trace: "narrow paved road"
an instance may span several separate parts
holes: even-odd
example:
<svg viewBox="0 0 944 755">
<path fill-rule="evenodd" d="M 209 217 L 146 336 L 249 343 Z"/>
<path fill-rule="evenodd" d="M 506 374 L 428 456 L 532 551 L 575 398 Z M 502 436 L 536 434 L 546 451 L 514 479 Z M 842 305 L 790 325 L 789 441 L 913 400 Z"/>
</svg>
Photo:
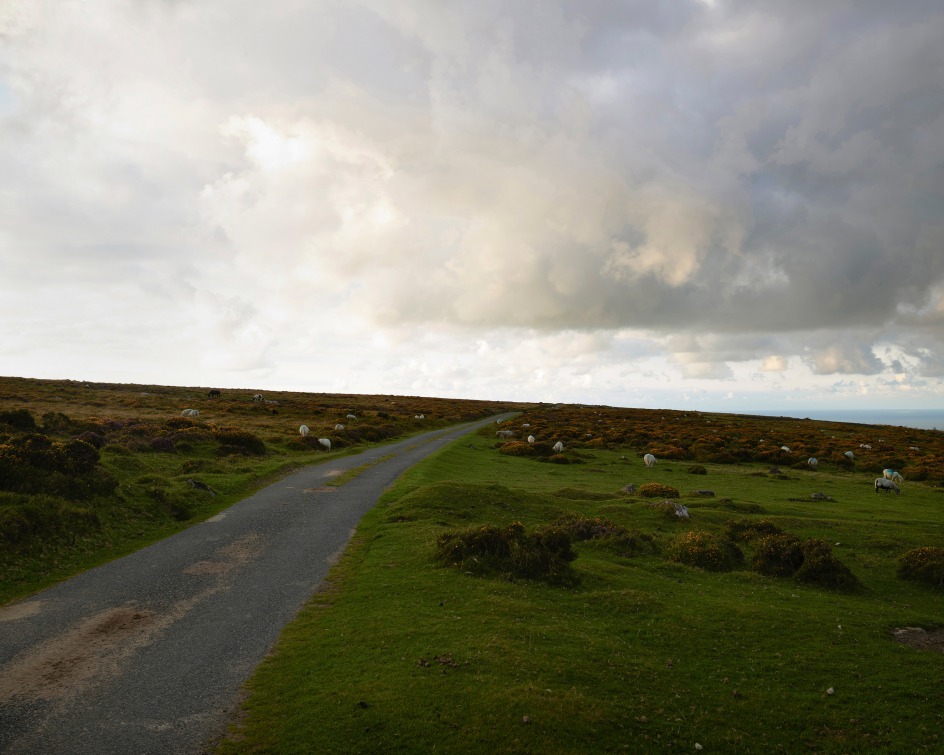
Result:
<svg viewBox="0 0 944 755">
<path fill-rule="evenodd" d="M 241 686 L 303 604 L 317 590 L 361 517 L 403 471 L 451 441 L 491 420 L 438 431 L 309 467 L 254 494 L 207 521 L 117 561 L 98 567 L 23 601 L 0 609 L 0 751 L 7 753 L 194 753 L 223 732 L 238 707 Z M 325 484 L 343 471 L 376 462 L 343 486 L 326 489 Z"/>
</svg>

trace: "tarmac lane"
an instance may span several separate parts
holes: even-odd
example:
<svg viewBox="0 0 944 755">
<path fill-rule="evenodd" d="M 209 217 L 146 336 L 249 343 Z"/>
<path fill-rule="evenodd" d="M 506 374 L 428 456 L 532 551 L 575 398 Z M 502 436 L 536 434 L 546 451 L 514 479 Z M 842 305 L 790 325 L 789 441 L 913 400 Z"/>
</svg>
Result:
<svg viewBox="0 0 944 755">
<path fill-rule="evenodd" d="M 0 610 L 0 750 L 4 753 L 197 753 L 221 735 L 238 711 L 242 685 L 307 599 L 317 591 L 363 515 L 375 505 L 382 492 L 408 468 L 450 442 L 496 418 L 423 434 L 303 469 L 237 503 L 208 520 L 125 557 L 91 570 Z M 357 476 L 338 487 L 327 485 L 337 476 L 364 466 Z"/>
</svg>

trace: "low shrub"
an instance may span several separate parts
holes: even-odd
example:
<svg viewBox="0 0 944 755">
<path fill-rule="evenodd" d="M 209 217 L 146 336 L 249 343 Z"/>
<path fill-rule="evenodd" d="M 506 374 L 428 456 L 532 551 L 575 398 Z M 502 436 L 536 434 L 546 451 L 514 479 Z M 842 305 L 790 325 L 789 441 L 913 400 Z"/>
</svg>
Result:
<svg viewBox="0 0 944 755">
<path fill-rule="evenodd" d="M 644 484 L 637 489 L 637 494 L 644 497 L 653 498 L 679 498 L 680 494 L 678 490 L 673 487 L 654 482 Z"/>
<path fill-rule="evenodd" d="M 804 559 L 802 544 L 799 539 L 788 533 L 766 535 L 760 538 L 753 555 L 751 566 L 752 570 L 769 576 L 780 577 L 789 577 L 794 575 L 803 563 Z"/>
<path fill-rule="evenodd" d="M 739 520 L 730 520 L 725 523 L 725 530 L 729 538 L 736 541 L 749 541 L 759 537 L 778 535 L 783 533 L 781 528 L 768 520 L 757 520 L 741 519 Z"/>
<path fill-rule="evenodd" d="M 35 419 L 29 410 L 25 409 L 17 409 L 0 411 L 0 424 L 4 424 L 16 430 L 27 431 L 35 431 L 37 427 Z"/>
<path fill-rule="evenodd" d="M 707 475 L 707 470 L 704 466 L 700 465 L 694 465 L 689 467 L 687 471 L 689 474 L 698 475 Z"/>
<path fill-rule="evenodd" d="M 828 544 L 821 540 L 810 539 L 803 544 L 803 562 L 795 575 L 795 579 L 799 582 L 816 585 L 830 589 L 845 591 L 853 591 L 859 589 L 861 585 L 853 573 L 847 567 L 834 557 Z"/>
<path fill-rule="evenodd" d="M 571 583 L 576 581 L 569 564 L 576 556 L 571 547 L 571 536 L 562 528 L 549 528 L 529 533 L 520 522 L 514 522 L 504 527 L 487 525 L 464 531 L 443 533 L 437 540 L 436 560 L 443 565 L 453 567 L 479 576 L 496 575 L 509 579 L 522 578 L 558 583 Z"/>
<path fill-rule="evenodd" d="M 668 555 L 674 561 L 709 571 L 726 571 L 738 568 L 744 561 L 744 555 L 734 542 L 718 535 L 703 531 L 686 533 L 672 542 L 668 549 Z"/>
<path fill-rule="evenodd" d="M 936 590 L 944 589 L 944 547 L 920 547 L 909 551 L 902 555 L 898 561 L 897 574 L 898 578 L 925 584 Z"/>
<path fill-rule="evenodd" d="M 264 455 L 266 451 L 265 443 L 253 433 L 234 427 L 221 427 L 214 430 L 213 436 L 220 445 L 221 452 L 232 453 L 245 453 L 251 455 Z"/>
</svg>

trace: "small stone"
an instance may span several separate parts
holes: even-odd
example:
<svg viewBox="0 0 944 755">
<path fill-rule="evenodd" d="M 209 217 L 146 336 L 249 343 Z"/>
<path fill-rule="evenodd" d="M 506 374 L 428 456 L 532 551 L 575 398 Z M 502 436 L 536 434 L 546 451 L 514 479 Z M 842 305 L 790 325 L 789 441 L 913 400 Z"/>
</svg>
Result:
<svg viewBox="0 0 944 755">
<path fill-rule="evenodd" d="M 527 725 L 531 723 L 531 720 L 529 716 L 525 715 L 522 718 L 522 723 Z"/>
<path fill-rule="evenodd" d="M 829 695 L 833 695 L 835 690 L 833 689 L 835 688 L 831 687 L 826 690 L 826 694 Z"/>
<path fill-rule="evenodd" d="M 701 751 L 703 748 L 701 744 L 697 743 L 695 743 L 695 748 L 697 751 Z"/>
</svg>

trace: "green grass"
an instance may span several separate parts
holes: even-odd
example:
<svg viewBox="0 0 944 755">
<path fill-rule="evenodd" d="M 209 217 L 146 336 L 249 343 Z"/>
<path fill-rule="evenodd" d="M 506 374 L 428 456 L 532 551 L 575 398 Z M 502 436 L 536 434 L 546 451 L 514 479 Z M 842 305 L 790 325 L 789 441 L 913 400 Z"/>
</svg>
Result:
<svg viewBox="0 0 944 755">
<path fill-rule="evenodd" d="M 767 465 L 706 465 L 708 476 L 686 474 L 691 462 L 662 462 L 649 471 L 635 455 L 624 461 L 616 451 L 579 451 L 583 464 L 557 465 L 498 454 L 486 432 L 464 438 L 406 474 L 365 518 L 325 589 L 313 598 L 251 680 L 242 723 L 220 747 L 220 752 L 639 752 L 694 751 L 696 743 L 714 752 L 907 752 L 940 751 L 944 743 L 944 710 L 940 704 L 944 654 L 916 651 L 892 641 L 894 626 L 944 626 L 944 595 L 895 578 L 896 559 L 908 548 L 942 543 L 944 495 L 922 484 L 907 484 L 902 496 L 875 495 L 867 473 L 785 470 L 787 480 L 759 474 Z M 661 552 L 626 559 L 602 542 L 576 543 L 578 587 L 474 577 L 433 563 L 437 535 L 479 524 L 543 526 L 565 513 L 604 518 L 653 537 Z M 743 518 L 768 520 L 801 538 L 824 538 L 864 585 L 859 592 L 841 593 L 740 570 L 717 574 L 683 566 L 667 559 L 666 546 L 681 533 L 697 530 L 723 532 L 726 521 Z M 642 499 L 617 494 L 627 482 L 659 482 L 679 489 L 692 519 L 673 522 Z M 715 490 L 714 499 L 690 496 L 699 487 Z M 809 498 L 820 490 L 835 499 L 824 503 Z"/>
</svg>

